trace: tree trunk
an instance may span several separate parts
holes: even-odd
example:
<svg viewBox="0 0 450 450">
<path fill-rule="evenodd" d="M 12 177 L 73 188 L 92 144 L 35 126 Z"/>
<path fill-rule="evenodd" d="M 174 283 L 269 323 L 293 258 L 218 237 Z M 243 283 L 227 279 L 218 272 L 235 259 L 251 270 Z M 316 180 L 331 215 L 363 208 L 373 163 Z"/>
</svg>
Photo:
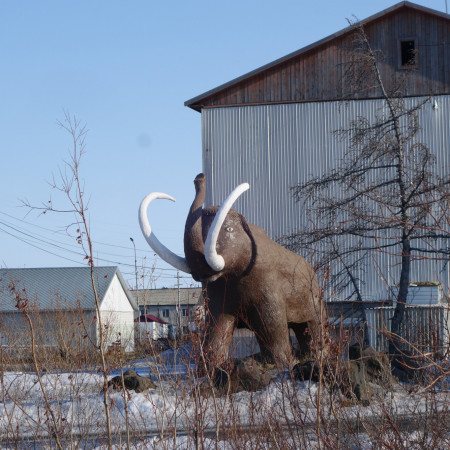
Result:
<svg viewBox="0 0 450 450">
<path fill-rule="evenodd" d="M 411 255 L 411 246 L 409 237 L 404 237 L 402 241 L 402 260 L 400 280 L 395 311 L 391 324 L 391 336 L 389 340 L 389 353 L 391 354 L 398 353 L 402 347 L 402 341 L 399 337 L 401 332 L 402 325 L 404 322 L 405 311 L 410 279 Z"/>
</svg>

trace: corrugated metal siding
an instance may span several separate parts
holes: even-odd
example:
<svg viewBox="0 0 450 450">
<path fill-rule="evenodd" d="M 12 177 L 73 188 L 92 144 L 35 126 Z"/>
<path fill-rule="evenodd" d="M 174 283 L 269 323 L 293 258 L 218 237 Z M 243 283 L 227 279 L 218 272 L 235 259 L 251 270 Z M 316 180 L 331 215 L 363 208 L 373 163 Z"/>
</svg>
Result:
<svg viewBox="0 0 450 450">
<path fill-rule="evenodd" d="M 410 285 L 408 291 L 406 303 L 410 305 L 420 306 L 443 305 L 442 298 L 442 286 L 418 286 Z M 393 289 L 395 297 L 397 294 L 397 286 Z"/>
<path fill-rule="evenodd" d="M 14 293 L 9 288 L 10 284 L 14 283 L 17 293 L 25 289 L 29 300 L 35 307 L 41 310 L 80 309 L 95 309 L 95 304 L 90 275 L 90 267 L 45 268 L 0 269 L 0 311 L 15 311 Z M 117 267 L 94 267 L 94 275 L 100 299 L 106 293 L 113 278 L 117 272 Z"/>
<path fill-rule="evenodd" d="M 38 346 L 46 345 L 58 348 L 63 343 L 69 347 L 75 348 L 79 351 L 83 347 L 91 347 L 91 342 L 95 342 L 97 323 L 94 319 L 94 313 L 89 311 L 71 311 L 62 310 L 58 311 L 31 312 L 31 318 L 33 323 L 36 342 Z M 24 316 L 19 312 L 7 312 L 0 314 L 0 345 L 4 345 L 10 348 L 15 348 L 30 347 L 31 343 L 31 337 L 29 325 Z M 86 333 L 90 339 L 85 339 Z"/>
<path fill-rule="evenodd" d="M 22 292 L 24 288 L 28 299 L 33 306 L 41 311 L 46 310 L 74 309 L 91 310 L 96 309 L 94 295 L 91 282 L 91 270 L 89 266 L 83 267 L 43 268 L 8 269 L 0 269 L 0 312 L 16 311 L 14 297 L 14 292 Z M 120 290 L 119 283 L 132 308 L 137 311 L 137 307 L 118 268 L 114 266 L 94 267 L 94 278 L 98 294 L 101 301 L 110 288 L 113 279 L 116 279 L 116 291 Z M 10 290 L 11 282 L 15 287 L 15 291 Z"/>
<path fill-rule="evenodd" d="M 381 100 L 363 100 L 347 102 L 318 102 L 202 109 L 203 170 L 207 178 L 207 189 L 206 206 L 220 204 L 237 184 L 249 181 L 251 188 L 235 203 L 234 208 L 245 215 L 249 221 L 264 228 L 270 237 L 275 239 L 301 229 L 305 215 L 291 197 L 290 188 L 311 176 L 320 176 L 336 165 L 349 143 L 337 137 L 333 132 L 348 126 L 349 122 L 361 115 L 373 121 L 383 104 Z M 426 104 L 420 112 L 419 121 L 421 128 L 417 139 L 430 147 L 435 154 L 438 162 L 437 167 L 441 174 L 448 170 L 449 164 L 450 122 L 450 96 L 437 96 L 438 109 L 433 109 L 431 103 Z M 371 263 L 371 271 L 362 275 L 367 283 L 363 294 L 370 299 L 384 298 L 388 295 L 386 286 L 398 279 L 398 266 L 395 258 L 379 253 Z M 449 285 L 449 268 L 444 269 L 443 263 L 417 261 L 412 264 L 411 279 L 415 281 L 440 281 L 445 286 Z M 405 103 L 411 105 L 424 99 L 408 98 Z M 347 244 L 352 245 L 350 239 Z"/>
<path fill-rule="evenodd" d="M 449 345 L 449 309 L 442 306 L 407 306 L 405 312 L 405 319 L 400 334 L 403 339 L 408 343 L 407 349 L 415 353 L 419 350 L 421 353 L 433 352 L 431 353 L 441 352 L 445 353 Z M 378 351 L 387 352 L 389 343 L 388 338 L 391 327 L 391 321 L 396 307 L 381 307 L 366 310 L 366 315 L 368 326 L 369 339 L 370 345 Z"/>
</svg>

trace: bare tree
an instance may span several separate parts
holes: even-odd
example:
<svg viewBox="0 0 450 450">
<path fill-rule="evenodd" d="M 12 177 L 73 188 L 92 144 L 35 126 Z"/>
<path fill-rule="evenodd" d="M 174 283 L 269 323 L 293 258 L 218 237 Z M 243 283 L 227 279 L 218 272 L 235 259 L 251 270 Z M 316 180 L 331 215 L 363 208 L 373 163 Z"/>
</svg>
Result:
<svg viewBox="0 0 450 450">
<path fill-rule="evenodd" d="M 362 290 L 364 280 L 360 274 L 367 270 L 377 270 L 372 264 L 378 252 L 388 253 L 400 267 L 398 280 L 385 280 L 390 284 L 397 284 L 396 306 L 391 329 L 390 352 L 396 352 L 400 346 L 398 338 L 404 318 L 411 273 L 411 262 L 421 259 L 447 259 L 450 253 L 447 243 L 450 234 L 439 225 L 448 205 L 450 194 L 448 169 L 441 178 L 432 151 L 418 139 L 419 124 L 418 113 L 429 100 L 428 98 L 412 102 L 406 99 L 405 82 L 408 75 L 408 69 L 391 90 L 386 89 L 381 74 L 380 65 L 384 59 L 382 53 L 373 49 L 362 27 L 355 26 L 350 62 L 344 69 L 344 100 L 360 98 L 366 90 L 375 91 L 383 103 L 373 120 L 360 116 L 351 121 L 348 126 L 335 132 L 340 138 L 348 140 L 349 144 L 336 167 L 323 175 L 309 179 L 291 188 L 295 199 L 304 205 L 303 210 L 310 210 L 310 227 L 284 238 L 284 243 L 295 250 L 312 248 L 319 249 L 318 267 L 332 267 L 330 282 L 335 291 L 348 293 L 346 297 L 363 301 Z"/>
<path fill-rule="evenodd" d="M 60 208 L 54 205 L 52 199 L 40 206 L 35 206 L 26 201 L 23 204 L 33 210 L 37 210 L 44 214 L 48 212 L 67 213 L 74 217 L 74 221 L 66 227 L 68 231 L 75 230 L 75 239 L 82 249 L 84 254 L 84 261 L 90 266 L 90 279 L 96 307 L 96 319 L 98 327 L 98 344 L 95 343 L 100 354 L 101 360 L 101 371 L 103 375 L 103 389 L 105 413 L 108 441 L 108 448 L 112 448 L 112 435 L 109 400 L 108 395 L 108 376 L 109 370 L 106 355 L 105 329 L 100 308 L 100 299 L 94 264 L 94 254 L 87 212 L 88 208 L 85 187 L 80 174 L 80 161 L 86 150 L 86 140 L 87 129 L 77 118 L 65 113 L 64 121 L 57 122 L 61 127 L 68 132 L 72 139 L 72 149 L 69 160 L 65 165 L 64 169 L 60 169 L 58 181 L 54 179 L 50 184 L 53 189 L 64 194 L 68 203 L 68 208 Z"/>
</svg>

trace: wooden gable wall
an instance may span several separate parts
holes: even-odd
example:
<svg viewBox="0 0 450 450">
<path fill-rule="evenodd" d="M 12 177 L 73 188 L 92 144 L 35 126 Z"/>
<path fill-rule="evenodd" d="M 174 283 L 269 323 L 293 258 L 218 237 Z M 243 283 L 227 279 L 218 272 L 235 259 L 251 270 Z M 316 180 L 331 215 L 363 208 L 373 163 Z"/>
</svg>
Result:
<svg viewBox="0 0 450 450">
<path fill-rule="evenodd" d="M 407 85 L 403 95 L 414 96 L 450 93 L 450 75 L 449 71 L 450 57 L 450 21 L 444 17 L 427 13 L 413 8 L 403 7 L 363 25 L 373 50 L 380 50 L 384 56 L 384 61 L 381 67 L 381 74 L 387 90 L 393 89 L 407 75 Z M 211 95 L 189 106 L 198 110 L 202 107 L 313 101 L 334 100 L 341 99 L 352 90 L 348 85 L 344 73 L 354 55 L 354 30 L 338 36 L 299 55 Z M 400 67 L 399 40 L 416 38 L 418 64 L 416 69 L 407 71 Z M 357 98 L 380 98 L 380 92 L 376 89 L 369 89 L 360 94 Z"/>
</svg>

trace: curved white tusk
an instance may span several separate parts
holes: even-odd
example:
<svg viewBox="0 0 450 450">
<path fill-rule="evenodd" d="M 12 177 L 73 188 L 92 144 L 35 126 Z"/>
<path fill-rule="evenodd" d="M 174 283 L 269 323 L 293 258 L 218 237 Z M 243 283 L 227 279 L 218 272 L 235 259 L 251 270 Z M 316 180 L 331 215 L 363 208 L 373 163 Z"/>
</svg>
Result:
<svg viewBox="0 0 450 450">
<path fill-rule="evenodd" d="M 222 256 L 218 255 L 216 249 L 216 245 L 220 230 L 227 214 L 238 197 L 250 187 L 248 183 L 243 183 L 235 188 L 228 196 L 222 204 L 217 212 L 209 230 L 205 244 L 205 259 L 210 267 L 217 272 L 222 270 L 225 266 L 225 262 Z"/>
<path fill-rule="evenodd" d="M 163 193 L 156 192 L 148 195 L 141 202 L 139 209 L 139 223 L 143 234 L 148 243 L 153 250 L 157 254 L 166 262 L 177 269 L 187 273 L 192 273 L 185 259 L 175 254 L 168 249 L 160 242 L 152 231 L 147 216 L 147 210 L 150 203 L 155 199 L 167 199 L 175 202 L 175 198 Z"/>
</svg>

